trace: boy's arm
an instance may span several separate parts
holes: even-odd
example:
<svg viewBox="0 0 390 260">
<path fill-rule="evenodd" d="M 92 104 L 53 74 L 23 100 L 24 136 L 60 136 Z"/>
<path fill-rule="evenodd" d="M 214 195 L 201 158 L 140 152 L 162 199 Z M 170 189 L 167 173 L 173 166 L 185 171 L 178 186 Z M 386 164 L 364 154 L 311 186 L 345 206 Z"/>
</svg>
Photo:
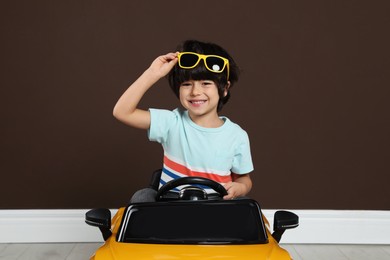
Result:
<svg viewBox="0 0 390 260">
<path fill-rule="evenodd" d="M 234 199 L 234 198 L 246 196 L 250 191 L 252 187 L 252 182 L 249 174 L 240 175 L 236 174 L 234 174 L 233 182 L 226 183 L 224 186 L 228 193 L 228 195 L 224 196 L 224 199 Z"/>
<path fill-rule="evenodd" d="M 138 109 L 137 107 L 141 99 L 150 87 L 151 87 L 161 78 L 167 75 L 177 62 L 177 53 L 170 53 L 160 56 L 154 60 L 150 67 L 124 92 L 115 105 L 113 112 L 114 117 L 126 124 L 136 128 L 145 129 L 149 129 L 151 120 L 149 111 Z"/>
</svg>

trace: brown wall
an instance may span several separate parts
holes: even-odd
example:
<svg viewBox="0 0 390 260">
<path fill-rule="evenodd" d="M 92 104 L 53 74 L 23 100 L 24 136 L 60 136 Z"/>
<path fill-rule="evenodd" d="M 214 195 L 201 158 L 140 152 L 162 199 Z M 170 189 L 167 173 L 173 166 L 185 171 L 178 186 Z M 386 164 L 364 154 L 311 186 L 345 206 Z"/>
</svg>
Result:
<svg viewBox="0 0 390 260">
<path fill-rule="evenodd" d="M 173 50 L 180 41 L 191 38 L 219 43 L 232 53 L 243 70 L 242 77 L 232 92 L 232 98 L 222 112 L 247 130 L 250 136 L 253 156 L 256 170 L 253 174 L 254 186 L 251 196 L 259 201 L 264 208 L 325 209 L 390 209 L 389 174 L 389 127 L 390 11 L 388 1 L 178 1 L 8 1 L 0 4 L 1 51 L 0 66 L 1 89 L 0 170 L 2 181 L 0 209 L 32 208 L 87 208 L 104 206 L 114 208 L 124 205 L 135 190 L 146 185 L 153 170 L 161 167 L 162 151 L 159 145 L 148 141 L 145 132 L 126 127 L 112 118 L 112 109 L 118 97 L 156 56 Z M 164 80 L 146 95 L 142 107 L 175 108 L 179 104 Z"/>
</svg>

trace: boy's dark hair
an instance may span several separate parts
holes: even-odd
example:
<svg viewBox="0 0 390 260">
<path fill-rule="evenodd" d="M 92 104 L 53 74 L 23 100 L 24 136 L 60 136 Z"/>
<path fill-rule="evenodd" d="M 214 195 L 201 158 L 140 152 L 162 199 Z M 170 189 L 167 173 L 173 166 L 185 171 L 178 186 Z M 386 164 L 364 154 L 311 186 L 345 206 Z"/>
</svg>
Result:
<svg viewBox="0 0 390 260">
<path fill-rule="evenodd" d="M 232 57 L 221 47 L 213 43 L 207 43 L 194 40 L 187 40 L 177 48 L 177 51 L 182 52 L 192 52 L 209 55 L 218 55 L 227 58 L 229 61 L 229 79 L 227 78 L 227 69 L 226 67 L 222 73 L 214 73 L 206 69 L 203 60 L 193 69 L 181 69 L 177 63 L 168 75 L 169 85 L 177 97 L 179 97 L 179 90 L 181 83 L 190 80 L 213 80 L 217 86 L 220 99 L 218 104 L 217 111 L 221 110 L 224 104 L 226 104 L 230 97 L 230 89 L 233 87 L 234 83 L 238 81 L 239 73 L 239 69 Z M 227 95 L 224 97 L 224 93 L 229 80 L 230 81 L 230 86 L 227 91 Z"/>
</svg>

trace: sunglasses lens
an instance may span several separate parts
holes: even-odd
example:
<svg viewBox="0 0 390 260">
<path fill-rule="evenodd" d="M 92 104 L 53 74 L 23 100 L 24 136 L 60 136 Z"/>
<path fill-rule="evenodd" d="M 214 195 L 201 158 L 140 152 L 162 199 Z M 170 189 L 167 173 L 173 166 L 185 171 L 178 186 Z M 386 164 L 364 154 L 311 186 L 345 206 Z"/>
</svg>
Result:
<svg viewBox="0 0 390 260">
<path fill-rule="evenodd" d="M 180 56 L 180 66 L 184 68 L 189 68 L 194 66 L 198 61 L 199 57 L 197 55 L 189 53 L 185 53 Z"/>
<path fill-rule="evenodd" d="M 206 59 L 206 63 L 209 69 L 215 72 L 222 72 L 222 71 L 224 68 L 225 63 L 223 59 L 216 57 L 207 57 Z"/>
</svg>

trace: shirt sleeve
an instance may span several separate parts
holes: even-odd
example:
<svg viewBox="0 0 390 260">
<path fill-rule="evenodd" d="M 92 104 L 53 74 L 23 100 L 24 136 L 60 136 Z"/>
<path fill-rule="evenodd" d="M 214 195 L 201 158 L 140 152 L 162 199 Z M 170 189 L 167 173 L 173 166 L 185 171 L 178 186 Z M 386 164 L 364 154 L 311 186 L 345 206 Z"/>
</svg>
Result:
<svg viewBox="0 0 390 260">
<path fill-rule="evenodd" d="M 254 169 L 251 154 L 249 138 L 246 132 L 242 135 L 242 141 L 239 146 L 238 146 L 234 157 L 232 169 L 232 172 L 236 174 L 246 174 L 252 172 Z"/>
<path fill-rule="evenodd" d="M 175 123 L 177 118 L 176 114 L 172 111 L 160 109 L 149 109 L 151 116 L 151 123 L 147 133 L 150 141 L 155 141 L 159 143 L 165 143 L 167 139 L 169 131 L 169 130 L 174 123 Z"/>
</svg>

